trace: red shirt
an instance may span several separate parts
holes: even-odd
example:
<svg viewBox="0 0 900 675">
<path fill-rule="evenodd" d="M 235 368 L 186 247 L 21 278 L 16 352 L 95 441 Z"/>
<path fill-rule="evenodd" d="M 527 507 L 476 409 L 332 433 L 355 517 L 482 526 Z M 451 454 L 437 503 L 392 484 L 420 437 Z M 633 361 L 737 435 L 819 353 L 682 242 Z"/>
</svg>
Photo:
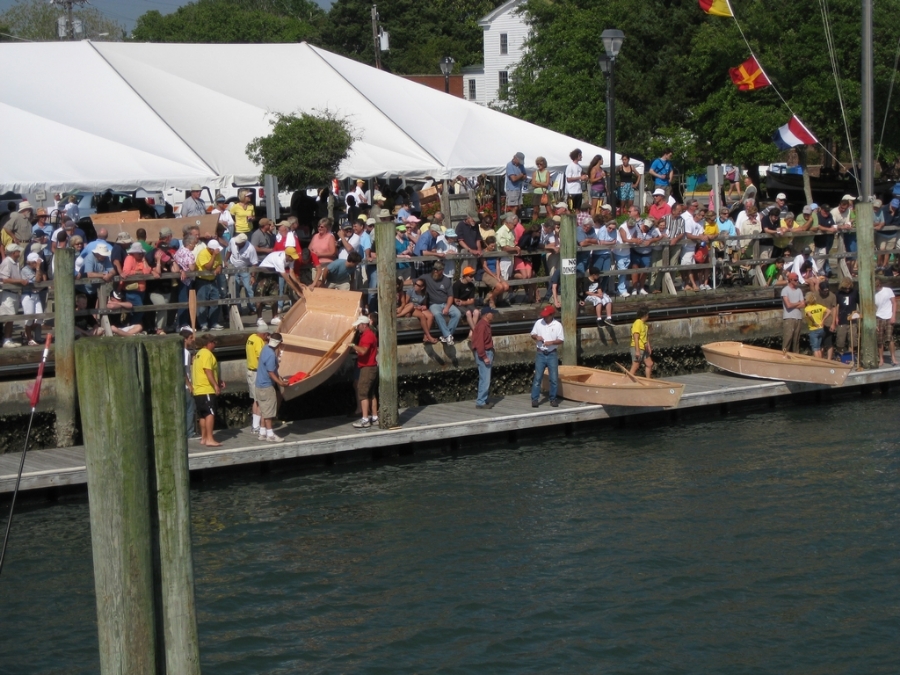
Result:
<svg viewBox="0 0 900 675">
<path fill-rule="evenodd" d="M 368 328 L 360 334 L 358 346 L 370 348 L 365 354 L 361 354 L 357 356 L 357 363 L 358 367 L 372 367 L 377 365 L 376 359 L 377 355 L 377 338 L 375 332 Z"/>
<path fill-rule="evenodd" d="M 663 218 L 671 214 L 671 208 L 669 204 L 664 201 L 658 205 L 654 203 L 650 207 L 648 213 L 651 218 L 657 219 Z"/>
</svg>

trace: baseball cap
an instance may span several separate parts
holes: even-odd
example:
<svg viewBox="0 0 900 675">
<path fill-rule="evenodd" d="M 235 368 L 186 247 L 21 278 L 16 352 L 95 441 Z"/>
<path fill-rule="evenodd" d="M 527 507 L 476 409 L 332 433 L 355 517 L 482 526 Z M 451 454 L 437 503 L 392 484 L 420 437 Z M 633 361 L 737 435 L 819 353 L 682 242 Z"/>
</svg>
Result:
<svg viewBox="0 0 900 675">
<path fill-rule="evenodd" d="M 42 258 L 37 252 L 33 252 L 28 254 L 26 261 L 29 263 L 38 262 L 42 262 Z"/>
<path fill-rule="evenodd" d="M 541 311 L 540 315 L 543 319 L 555 315 L 555 311 L 556 311 L 554 307 L 548 305 Z"/>
<path fill-rule="evenodd" d="M 216 203 L 223 203 L 227 202 L 226 198 L 225 197 L 220 195 L 220 196 L 215 199 Z"/>
<path fill-rule="evenodd" d="M 802 212 L 807 215 L 811 214 L 813 209 L 811 205 L 806 205 L 808 206 L 804 206 Z"/>
<path fill-rule="evenodd" d="M 356 327 L 360 325 L 370 325 L 370 320 L 368 316 L 360 315 L 362 316 L 357 317 L 353 323 L 353 327 Z"/>
<path fill-rule="evenodd" d="M 786 194 L 782 192 L 783 193 L 778 193 L 776 197 L 776 200 L 785 200 L 787 199 Z"/>
<path fill-rule="evenodd" d="M 797 281 L 799 280 L 799 276 L 795 273 L 792 272 L 788 274 L 788 280 L 792 280 Z"/>
<path fill-rule="evenodd" d="M 515 157 L 521 161 L 523 161 L 524 163 L 525 158 L 525 154 L 520 151 L 515 154 Z"/>
<path fill-rule="evenodd" d="M 278 347 L 283 341 L 282 336 L 279 332 L 271 334 L 268 342 L 268 346 L 274 348 Z"/>
<path fill-rule="evenodd" d="M 246 243 L 247 239 L 247 235 L 244 233 L 240 233 L 235 236 L 232 240 L 235 244 L 240 245 Z"/>
<path fill-rule="evenodd" d="M 473 276 L 475 273 L 475 269 L 471 267 L 467 267 L 462 270 L 462 276 Z"/>
<path fill-rule="evenodd" d="M 5 249 L 8 254 L 14 253 L 18 251 L 22 251 L 23 249 L 18 244 L 14 243 L 9 243 L 11 244 L 7 245 Z"/>
<path fill-rule="evenodd" d="M 285 254 L 289 257 L 294 260 L 298 260 L 299 256 L 297 252 L 295 247 L 286 247 L 285 250 Z"/>
<path fill-rule="evenodd" d="M 856 197 L 853 196 L 848 194 L 846 194 L 842 197 L 841 201 L 855 201 Z"/>
<path fill-rule="evenodd" d="M 215 239 L 210 239 L 207 244 L 207 248 L 214 251 L 218 251 L 222 250 L 222 245 Z"/>
<path fill-rule="evenodd" d="M 406 232 L 407 230 L 406 226 L 404 225 L 397 225 L 396 227 L 396 231 L 401 232 Z"/>
<path fill-rule="evenodd" d="M 603 204 L 600 209 L 611 212 L 613 210 L 611 205 L 609 204 Z"/>
<path fill-rule="evenodd" d="M 559 202 L 554 205 L 555 210 L 556 209 L 561 209 L 559 208 L 567 209 L 568 205 L 564 202 Z"/>
</svg>

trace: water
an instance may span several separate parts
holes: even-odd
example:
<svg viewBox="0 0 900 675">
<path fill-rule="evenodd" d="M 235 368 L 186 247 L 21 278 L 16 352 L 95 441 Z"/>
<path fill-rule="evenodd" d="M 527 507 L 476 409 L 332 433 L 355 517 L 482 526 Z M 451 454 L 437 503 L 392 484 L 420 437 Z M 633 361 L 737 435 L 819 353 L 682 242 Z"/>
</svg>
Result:
<svg viewBox="0 0 900 675">
<path fill-rule="evenodd" d="M 205 673 L 822 673 L 895 673 L 899 672 L 900 596 L 897 399 L 886 397 L 783 410 L 650 430 L 608 430 L 600 434 L 492 449 L 478 454 L 215 484 L 193 492 L 194 540 L 202 659 Z M 21 513 L 15 524 L 10 557 L 0 582 L 0 673 L 96 673 L 98 668 L 87 504 L 68 503 Z"/>
</svg>

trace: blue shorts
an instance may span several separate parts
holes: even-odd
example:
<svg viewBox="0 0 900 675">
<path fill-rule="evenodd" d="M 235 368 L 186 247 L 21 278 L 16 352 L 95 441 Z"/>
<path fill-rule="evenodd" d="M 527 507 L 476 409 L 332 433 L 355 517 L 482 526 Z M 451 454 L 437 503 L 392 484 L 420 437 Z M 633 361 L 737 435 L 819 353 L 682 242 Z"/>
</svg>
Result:
<svg viewBox="0 0 900 675">
<path fill-rule="evenodd" d="M 809 336 L 810 346 L 813 351 L 818 351 L 822 349 L 825 332 L 823 327 L 819 329 L 809 331 Z"/>
<path fill-rule="evenodd" d="M 652 255 L 649 253 L 645 254 L 632 251 L 631 258 L 632 265 L 638 268 L 650 268 L 652 264 Z"/>
<path fill-rule="evenodd" d="M 590 191 L 590 195 L 591 199 L 603 199 L 605 196 L 605 187 L 603 187 L 596 189 L 591 185 Z"/>
</svg>

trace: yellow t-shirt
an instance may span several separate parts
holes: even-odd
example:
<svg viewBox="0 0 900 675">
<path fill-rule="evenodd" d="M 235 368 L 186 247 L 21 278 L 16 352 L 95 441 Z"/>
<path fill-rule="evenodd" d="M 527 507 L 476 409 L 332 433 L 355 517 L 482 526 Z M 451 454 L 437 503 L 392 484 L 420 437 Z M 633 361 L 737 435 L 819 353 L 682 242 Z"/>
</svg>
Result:
<svg viewBox="0 0 900 675">
<path fill-rule="evenodd" d="M 229 210 L 235 221 L 235 229 L 236 233 L 244 233 L 249 234 L 252 228 L 247 218 L 255 215 L 255 209 L 253 204 L 249 204 L 245 207 L 239 202 L 232 205 Z"/>
<path fill-rule="evenodd" d="M 806 318 L 808 328 L 810 331 L 819 329 L 823 327 L 824 320 L 824 316 L 827 311 L 826 307 L 817 303 L 805 307 L 804 313 Z"/>
<path fill-rule="evenodd" d="M 202 348 L 197 353 L 194 358 L 192 365 L 192 373 L 193 391 L 194 395 L 210 395 L 215 394 L 215 389 L 210 382 L 205 370 L 211 370 L 217 382 L 219 381 L 219 372 L 217 360 L 211 351 L 206 348 Z"/>
<path fill-rule="evenodd" d="M 214 257 L 218 257 L 216 253 L 206 247 L 196 256 L 195 263 L 198 270 L 210 268 L 214 269 L 217 265 L 217 261 L 213 262 L 210 267 L 210 263 Z M 215 274 L 211 272 L 208 274 L 200 274 L 198 278 L 210 281 L 215 280 Z"/>
<path fill-rule="evenodd" d="M 259 356 L 265 344 L 263 340 L 259 335 L 254 333 L 248 339 L 246 345 L 246 352 L 247 368 L 250 370 L 255 370 L 258 368 Z"/>
<path fill-rule="evenodd" d="M 631 347 L 642 351 L 647 347 L 649 327 L 642 319 L 636 319 L 632 325 L 631 331 Z M 638 334 L 638 345 L 635 345 L 634 334 Z"/>
</svg>

